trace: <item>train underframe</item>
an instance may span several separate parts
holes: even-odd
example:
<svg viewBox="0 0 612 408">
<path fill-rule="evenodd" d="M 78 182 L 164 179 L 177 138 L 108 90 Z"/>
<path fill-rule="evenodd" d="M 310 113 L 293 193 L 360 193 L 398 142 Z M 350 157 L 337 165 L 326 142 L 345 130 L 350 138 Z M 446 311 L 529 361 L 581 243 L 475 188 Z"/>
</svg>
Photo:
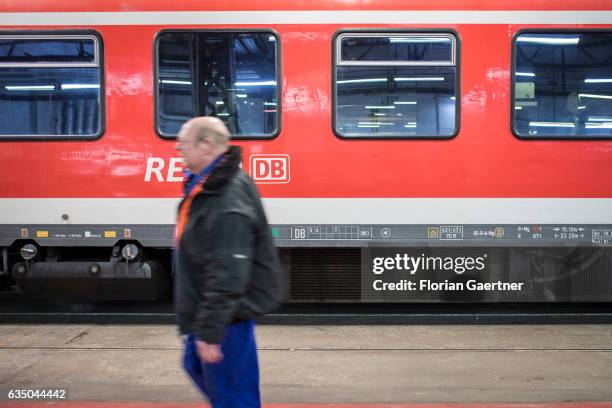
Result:
<svg viewBox="0 0 612 408">
<path fill-rule="evenodd" d="M 462 302 L 485 303 L 510 302 L 612 302 L 612 247 L 580 245 L 511 245 L 476 243 L 451 245 L 438 241 L 426 245 L 417 243 L 352 241 L 346 245 L 336 242 L 290 242 L 278 240 L 281 261 L 287 284 L 286 303 L 397 303 Z M 147 245 L 137 239 L 116 239 L 112 245 L 81 246 L 77 245 L 44 245 L 44 239 L 20 239 L 0 249 L 0 286 L 2 291 L 18 291 L 31 298 L 77 301 L 120 301 L 169 299 L 172 295 L 172 248 L 168 245 Z M 522 284 L 520 290 L 469 290 L 469 282 Z M 390 259 L 381 270 L 376 270 L 377 261 Z M 414 286 L 411 290 L 394 285 L 401 282 Z M 385 283 L 386 290 L 376 290 Z M 459 259 L 464 266 L 457 269 Z M 484 267 L 479 269 L 478 258 Z"/>
</svg>

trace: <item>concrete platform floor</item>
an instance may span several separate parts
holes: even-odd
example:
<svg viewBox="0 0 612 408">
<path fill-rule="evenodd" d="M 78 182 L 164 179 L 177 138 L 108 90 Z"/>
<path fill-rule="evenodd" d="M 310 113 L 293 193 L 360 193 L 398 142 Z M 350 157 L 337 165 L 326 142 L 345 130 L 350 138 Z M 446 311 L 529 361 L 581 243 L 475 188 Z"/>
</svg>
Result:
<svg viewBox="0 0 612 408">
<path fill-rule="evenodd" d="M 267 403 L 303 403 L 310 404 L 347 403 L 482 402 L 503 404 L 468 406 L 489 407 L 554 407 L 536 402 L 612 401 L 612 325 L 489 326 L 258 326 L 257 332 L 261 370 L 262 399 Z M 181 343 L 173 326 L 131 325 L 1 325 L 0 330 L 0 390 L 4 394 L 11 388 L 33 388 L 68 387 L 70 401 L 197 402 L 202 400 L 181 370 Z M 612 407 L 612 404 L 569 404 L 555 406 L 572 407 Z M 28 406 L 7 401 L 4 395 L 0 395 L 0 407 Z M 443 405 L 438 407 L 465 407 L 469 405 Z M 154 403 L 142 407 L 158 407 Z M 65 406 L 85 406 L 74 403 Z"/>
</svg>

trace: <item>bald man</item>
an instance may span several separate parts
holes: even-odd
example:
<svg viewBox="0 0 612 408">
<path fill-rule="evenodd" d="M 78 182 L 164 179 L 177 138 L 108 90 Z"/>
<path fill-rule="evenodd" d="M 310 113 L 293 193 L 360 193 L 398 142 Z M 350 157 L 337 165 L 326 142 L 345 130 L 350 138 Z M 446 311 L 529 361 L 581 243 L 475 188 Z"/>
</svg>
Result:
<svg viewBox="0 0 612 408">
<path fill-rule="evenodd" d="M 213 407 L 260 407 L 259 374 L 254 333 L 254 318 L 279 306 L 283 294 L 281 272 L 277 253 L 258 193 L 253 182 L 240 168 L 241 158 L 240 147 L 228 145 L 230 134 L 224 123 L 216 117 L 198 117 L 185 122 L 177 136 L 176 149 L 185 162 L 185 196 L 179 206 L 175 248 L 175 301 L 179 330 L 185 341 L 184 367 L 202 393 L 209 399 Z"/>
</svg>

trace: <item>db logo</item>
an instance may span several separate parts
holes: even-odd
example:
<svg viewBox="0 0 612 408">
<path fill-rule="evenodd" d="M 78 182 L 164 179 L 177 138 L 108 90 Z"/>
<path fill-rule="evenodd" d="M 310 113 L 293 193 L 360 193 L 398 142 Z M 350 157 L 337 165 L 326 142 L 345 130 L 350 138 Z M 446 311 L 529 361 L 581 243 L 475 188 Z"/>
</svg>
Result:
<svg viewBox="0 0 612 408">
<path fill-rule="evenodd" d="M 290 180 L 290 159 L 288 155 L 282 154 L 255 154 L 250 156 L 250 170 L 251 176 L 257 183 L 288 183 Z"/>
</svg>

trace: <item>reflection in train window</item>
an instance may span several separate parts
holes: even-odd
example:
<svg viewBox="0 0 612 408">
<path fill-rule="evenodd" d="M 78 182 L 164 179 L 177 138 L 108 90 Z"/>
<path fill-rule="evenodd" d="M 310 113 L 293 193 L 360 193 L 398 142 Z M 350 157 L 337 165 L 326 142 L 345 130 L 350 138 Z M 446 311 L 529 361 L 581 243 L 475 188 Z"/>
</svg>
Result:
<svg viewBox="0 0 612 408">
<path fill-rule="evenodd" d="M 518 34 L 514 40 L 513 93 L 513 131 L 519 137 L 528 139 L 545 138 L 608 138 L 612 136 L 612 33 L 597 31 L 571 32 L 565 31 L 555 32 L 529 31 Z"/>
<path fill-rule="evenodd" d="M 279 131 L 277 106 L 280 88 L 277 84 L 279 76 L 278 57 L 278 42 L 276 36 L 269 32 L 181 32 L 164 32 L 159 36 L 157 46 L 157 130 L 163 136 L 175 136 L 184 122 L 194 116 L 217 116 L 225 122 L 234 138 L 272 138 Z"/>
<path fill-rule="evenodd" d="M 421 33 L 371 33 L 344 33 L 337 36 L 335 43 L 335 75 L 334 94 L 335 98 L 334 115 L 335 132 L 341 137 L 354 138 L 449 138 L 457 133 L 457 103 L 458 79 L 455 35 L 448 33 L 433 32 Z"/>
<path fill-rule="evenodd" d="M 91 35 L 35 34 L 29 33 L 0 35 L 0 138 L 54 138 L 67 139 L 94 138 L 102 134 L 101 70 L 99 54 L 100 40 L 97 36 Z"/>
</svg>

